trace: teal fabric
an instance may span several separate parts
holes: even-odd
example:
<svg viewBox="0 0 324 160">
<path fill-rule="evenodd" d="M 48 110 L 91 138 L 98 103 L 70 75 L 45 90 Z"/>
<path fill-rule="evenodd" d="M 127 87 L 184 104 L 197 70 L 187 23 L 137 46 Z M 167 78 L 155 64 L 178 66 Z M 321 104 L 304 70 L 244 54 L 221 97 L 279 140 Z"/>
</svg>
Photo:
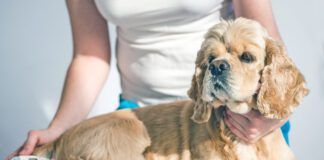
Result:
<svg viewBox="0 0 324 160">
<path fill-rule="evenodd" d="M 281 128 L 281 129 L 283 136 L 284 137 L 287 144 L 290 145 L 289 139 L 289 135 L 290 129 L 291 128 L 290 121 L 287 121 Z"/>
<path fill-rule="evenodd" d="M 124 99 L 125 98 L 122 98 L 121 94 L 119 97 L 119 105 L 117 109 L 117 110 L 126 109 L 131 109 L 138 108 L 139 106 L 138 104 L 132 101 Z"/>
<path fill-rule="evenodd" d="M 120 94 L 119 101 L 119 105 L 117 109 L 117 110 L 126 109 L 132 109 L 140 107 L 138 105 L 138 104 L 132 101 L 124 99 Z M 289 121 L 285 123 L 281 128 L 281 130 L 287 144 L 289 145 L 289 133 L 290 129 L 291 125 L 290 127 L 290 123 Z"/>
</svg>

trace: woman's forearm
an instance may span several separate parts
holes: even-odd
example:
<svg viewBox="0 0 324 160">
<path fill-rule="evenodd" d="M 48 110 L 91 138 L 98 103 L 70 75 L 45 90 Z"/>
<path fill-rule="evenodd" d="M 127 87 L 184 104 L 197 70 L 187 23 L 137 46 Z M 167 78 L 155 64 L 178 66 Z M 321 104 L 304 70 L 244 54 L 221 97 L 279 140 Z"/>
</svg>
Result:
<svg viewBox="0 0 324 160">
<path fill-rule="evenodd" d="M 91 109 L 97 97 L 107 78 L 109 70 L 109 65 L 107 62 L 97 58 L 86 56 L 79 56 L 73 59 L 67 72 L 67 73 L 62 95 L 59 107 L 53 120 L 49 126 L 49 129 L 53 129 L 62 132 L 81 121 L 87 116 Z"/>
<path fill-rule="evenodd" d="M 69 12 L 72 30 L 73 42 L 73 59 L 67 72 L 59 107 L 53 120 L 49 126 L 49 129 L 53 129 L 63 131 L 78 123 L 86 117 L 90 111 L 96 99 L 106 80 L 109 71 L 110 55 L 109 31 L 108 30 L 107 21 L 102 17 L 97 9 L 93 0 L 75 1 L 77 0 L 66 0 L 67 6 Z"/>
</svg>

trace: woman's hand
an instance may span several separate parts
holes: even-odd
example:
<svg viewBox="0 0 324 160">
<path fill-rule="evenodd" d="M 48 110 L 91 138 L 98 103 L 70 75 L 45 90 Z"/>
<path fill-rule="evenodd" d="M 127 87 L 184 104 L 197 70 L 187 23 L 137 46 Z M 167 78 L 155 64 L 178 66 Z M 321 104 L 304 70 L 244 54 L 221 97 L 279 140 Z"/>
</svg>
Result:
<svg viewBox="0 0 324 160">
<path fill-rule="evenodd" d="M 54 141 L 64 132 L 57 129 L 56 130 L 52 129 L 45 129 L 43 130 L 34 130 L 29 132 L 26 140 L 22 146 L 12 153 L 5 159 L 8 160 L 9 160 L 15 156 L 22 155 L 31 155 L 36 147 L 37 147 L 46 143 L 48 143 Z"/>
<path fill-rule="evenodd" d="M 284 124 L 288 119 L 288 117 L 284 119 L 269 119 L 262 116 L 260 112 L 255 110 L 251 110 L 251 111 L 243 115 L 239 114 L 233 112 L 228 109 L 226 109 L 225 115 L 224 119 L 225 123 L 234 134 L 244 141 L 248 143 L 252 143 L 256 142 L 260 138 L 267 134 L 273 130 L 278 128 Z"/>
</svg>

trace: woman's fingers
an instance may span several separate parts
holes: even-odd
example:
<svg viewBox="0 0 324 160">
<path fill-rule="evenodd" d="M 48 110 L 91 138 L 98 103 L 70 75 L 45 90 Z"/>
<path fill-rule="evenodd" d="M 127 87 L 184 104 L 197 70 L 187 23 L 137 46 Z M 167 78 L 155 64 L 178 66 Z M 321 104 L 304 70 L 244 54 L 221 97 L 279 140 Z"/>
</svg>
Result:
<svg viewBox="0 0 324 160">
<path fill-rule="evenodd" d="M 247 142 L 252 143 L 259 139 L 263 134 L 264 127 L 262 127 L 262 121 L 260 120 L 261 114 L 254 110 L 252 110 L 246 114 L 243 115 L 232 112 L 228 110 L 226 112 L 227 117 L 227 121 L 230 123 L 231 127 L 229 125 L 229 127 L 234 134 L 242 139 Z M 238 134 L 237 132 L 233 132 L 233 127 L 241 133 Z"/>
<path fill-rule="evenodd" d="M 240 114 L 236 113 L 233 112 L 228 109 L 226 109 L 226 115 L 230 116 L 228 117 L 231 118 L 237 122 L 241 125 L 244 130 L 246 128 L 244 127 L 250 125 L 250 121 L 249 119 L 245 117 Z"/>
<path fill-rule="evenodd" d="M 26 140 L 24 144 L 18 149 L 14 152 L 7 156 L 6 160 L 10 160 L 12 157 L 22 155 L 31 155 L 34 151 L 36 147 L 38 147 L 43 144 L 53 141 L 59 137 L 64 131 L 63 129 L 55 128 L 51 129 L 39 130 L 34 130 L 29 132 Z"/>
<path fill-rule="evenodd" d="M 29 155 L 33 153 L 31 152 L 33 152 L 36 145 L 38 141 L 38 136 L 37 131 L 30 131 L 28 135 L 28 138 L 24 144 L 21 151 L 19 151 L 19 155 Z"/>
<path fill-rule="evenodd" d="M 14 157 L 18 155 L 18 153 L 21 149 L 23 147 L 18 148 L 16 151 L 15 151 L 5 158 L 5 160 L 10 160 Z"/>
<path fill-rule="evenodd" d="M 232 115 L 228 114 L 226 116 L 227 121 L 238 130 L 243 134 L 246 132 L 244 128 L 243 124 L 240 124 L 237 119 L 233 118 L 236 116 L 232 117 Z"/>
<path fill-rule="evenodd" d="M 15 151 L 8 156 L 7 155 L 6 160 L 9 160 L 16 156 L 23 155 L 29 155 L 33 153 L 31 152 L 33 152 L 36 145 L 38 141 L 38 135 L 37 131 L 30 131 L 28 134 L 27 139 L 24 144 Z"/>
<path fill-rule="evenodd" d="M 224 121 L 225 123 L 234 134 L 242 140 L 246 142 L 250 142 L 249 141 L 242 132 L 233 124 L 233 120 L 232 122 L 227 116 L 225 116 Z"/>
</svg>

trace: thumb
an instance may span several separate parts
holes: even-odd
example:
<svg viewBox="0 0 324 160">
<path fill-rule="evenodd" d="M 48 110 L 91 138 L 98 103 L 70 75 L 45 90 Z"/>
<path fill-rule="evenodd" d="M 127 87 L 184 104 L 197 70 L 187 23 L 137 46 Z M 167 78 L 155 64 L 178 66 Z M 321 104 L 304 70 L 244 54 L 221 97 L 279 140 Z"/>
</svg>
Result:
<svg viewBox="0 0 324 160">
<path fill-rule="evenodd" d="M 29 131 L 28 138 L 22 148 L 20 152 L 19 151 L 19 155 L 28 155 L 32 154 L 37 143 L 38 141 L 38 137 L 39 139 L 37 132 L 35 131 L 31 131 L 30 133 Z"/>
</svg>

